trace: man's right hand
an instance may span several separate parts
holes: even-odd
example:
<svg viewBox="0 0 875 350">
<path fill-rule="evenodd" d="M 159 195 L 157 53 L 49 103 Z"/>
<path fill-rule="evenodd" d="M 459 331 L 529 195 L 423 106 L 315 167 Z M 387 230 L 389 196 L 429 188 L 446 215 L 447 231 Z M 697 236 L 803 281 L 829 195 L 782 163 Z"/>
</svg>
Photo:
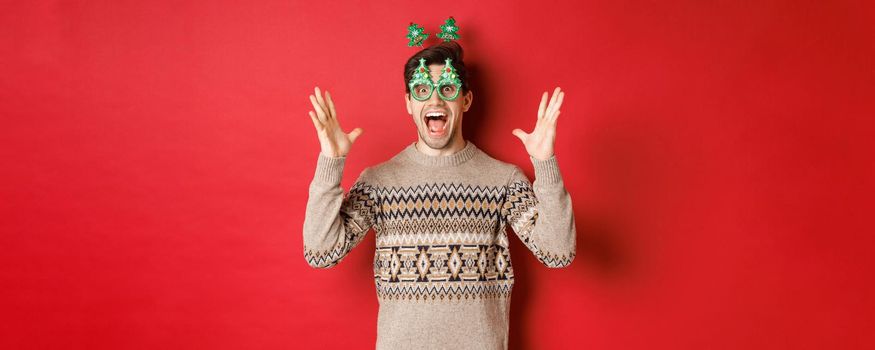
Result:
<svg viewBox="0 0 875 350">
<path fill-rule="evenodd" d="M 319 87 L 315 87 L 315 95 L 310 95 L 309 97 L 315 111 L 309 111 L 310 116 L 316 129 L 321 147 L 321 153 L 326 156 L 331 157 L 342 157 L 348 154 L 352 144 L 364 131 L 360 128 L 356 128 L 347 134 L 343 132 L 337 120 L 335 108 L 329 93 L 326 90 L 324 98 L 322 98 Z"/>
</svg>

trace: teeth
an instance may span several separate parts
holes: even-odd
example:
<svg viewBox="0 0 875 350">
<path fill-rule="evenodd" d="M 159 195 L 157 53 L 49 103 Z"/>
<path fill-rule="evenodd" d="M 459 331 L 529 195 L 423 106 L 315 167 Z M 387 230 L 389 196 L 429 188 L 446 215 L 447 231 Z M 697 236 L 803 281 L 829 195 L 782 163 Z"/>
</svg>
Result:
<svg viewBox="0 0 875 350">
<path fill-rule="evenodd" d="M 428 112 L 426 115 L 426 117 L 443 117 L 447 116 L 443 113 L 439 112 Z"/>
</svg>

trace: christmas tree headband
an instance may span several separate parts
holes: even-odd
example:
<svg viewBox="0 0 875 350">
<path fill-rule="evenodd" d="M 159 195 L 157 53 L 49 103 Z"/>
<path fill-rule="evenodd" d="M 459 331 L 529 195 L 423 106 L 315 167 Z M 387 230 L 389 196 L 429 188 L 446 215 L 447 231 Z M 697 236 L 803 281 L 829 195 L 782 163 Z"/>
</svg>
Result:
<svg viewBox="0 0 875 350">
<path fill-rule="evenodd" d="M 412 97 L 419 101 L 424 101 L 430 98 L 434 90 L 438 90 L 438 95 L 442 100 L 453 101 L 458 97 L 462 84 L 455 69 L 452 65 L 452 58 L 446 58 L 444 67 L 437 83 L 433 82 L 430 75 L 424 58 L 419 58 L 419 65 L 413 74 L 409 83 L 409 87 Z M 444 22 L 446 23 L 440 26 L 441 31 L 437 36 L 447 42 L 453 40 L 458 40 L 459 36 L 457 33 L 458 29 L 452 16 Z M 409 48 L 415 45 L 421 47 L 423 42 L 428 36 L 421 27 L 412 22 L 408 28 Z"/>
<path fill-rule="evenodd" d="M 408 28 L 407 40 L 409 38 L 408 47 L 417 46 L 423 47 L 422 43 L 429 35 L 425 33 L 423 27 L 411 22 Z M 455 22 L 455 20 L 452 16 L 446 20 L 444 24 L 440 26 L 441 32 L 437 34 L 437 37 L 442 39 L 446 42 L 459 39 L 459 35 L 457 33 L 459 29 Z"/>
</svg>

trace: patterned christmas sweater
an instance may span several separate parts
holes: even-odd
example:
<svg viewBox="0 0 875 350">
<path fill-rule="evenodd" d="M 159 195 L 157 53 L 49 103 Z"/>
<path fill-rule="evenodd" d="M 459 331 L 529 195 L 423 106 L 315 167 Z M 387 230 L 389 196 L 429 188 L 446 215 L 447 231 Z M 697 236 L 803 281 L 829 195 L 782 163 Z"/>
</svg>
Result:
<svg viewBox="0 0 875 350">
<path fill-rule="evenodd" d="M 373 274 L 379 306 L 376 349 L 506 349 L 508 344 L 509 309 L 514 277 L 506 227 L 510 227 L 528 249 L 546 266 L 556 268 L 568 266 L 575 257 L 576 235 L 571 199 L 564 186 L 555 157 L 544 161 L 529 157 L 535 168 L 535 182 L 531 183 L 519 167 L 492 158 L 468 141 L 464 149 L 449 156 L 430 156 L 419 152 L 413 143 L 388 161 L 365 169 L 346 195 L 340 186 L 345 158 L 319 155 L 316 172 L 310 187 L 303 230 L 304 256 L 309 266 L 326 269 L 336 265 L 374 228 L 376 244 L 373 262 Z"/>
</svg>

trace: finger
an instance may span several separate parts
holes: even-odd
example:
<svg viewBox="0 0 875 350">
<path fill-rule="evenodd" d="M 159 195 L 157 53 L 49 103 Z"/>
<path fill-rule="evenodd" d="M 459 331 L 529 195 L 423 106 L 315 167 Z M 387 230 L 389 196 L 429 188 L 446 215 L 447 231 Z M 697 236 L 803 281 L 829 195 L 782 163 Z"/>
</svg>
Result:
<svg viewBox="0 0 875 350">
<path fill-rule="evenodd" d="M 527 135 L 525 132 L 520 129 L 517 128 L 517 129 L 512 130 L 512 134 L 517 137 L 518 137 L 524 144 L 527 136 Z"/>
<path fill-rule="evenodd" d="M 316 131 L 320 131 L 324 128 L 322 124 L 319 120 L 316 115 L 313 111 L 309 111 L 309 113 L 308 113 L 314 125 L 314 127 L 318 130 Z"/>
<path fill-rule="evenodd" d="M 538 119 L 543 118 L 545 111 L 545 110 L 548 94 L 547 92 L 544 92 L 542 96 L 538 110 Z"/>
<path fill-rule="evenodd" d="M 325 96 L 328 107 L 330 113 L 329 113 L 331 118 L 336 118 L 336 112 L 333 101 L 328 91 L 326 89 Z"/>
<path fill-rule="evenodd" d="M 560 109 L 561 106 L 564 99 L 564 92 L 560 92 L 555 104 L 552 115 L 550 118 L 551 120 L 555 120 L 558 116 Z"/>
<path fill-rule="evenodd" d="M 558 87 L 557 86 L 554 90 L 549 102 L 548 106 L 553 105 L 559 94 L 561 89 Z"/>
<path fill-rule="evenodd" d="M 312 104 L 320 121 L 324 124 L 327 120 L 326 114 L 322 107 L 313 95 L 310 95 L 309 97 Z"/>
<path fill-rule="evenodd" d="M 360 128 L 356 128 L 349 133 L 349 138 L 351 143 L 355 142 L 355 141 L 363 132 L 364 131 Z"/>
<path fill-rule="evenodd" d="M 558 86 L 554 91 L 550 99 L 547 109 L 546 115 L 549 116 L 550 114 L 554 109 L 555 102 L 558 96 L 560 89 Z"/>
<path fill-rule="evenodd" d="M 321 91 L 318 87 L 315 87 L 316 97 L 317 100 L 322 107 L 326 114 L 327 116 L 329 113 L 329 111 L 325 102 L 322 96 Z"/>
</svg>

